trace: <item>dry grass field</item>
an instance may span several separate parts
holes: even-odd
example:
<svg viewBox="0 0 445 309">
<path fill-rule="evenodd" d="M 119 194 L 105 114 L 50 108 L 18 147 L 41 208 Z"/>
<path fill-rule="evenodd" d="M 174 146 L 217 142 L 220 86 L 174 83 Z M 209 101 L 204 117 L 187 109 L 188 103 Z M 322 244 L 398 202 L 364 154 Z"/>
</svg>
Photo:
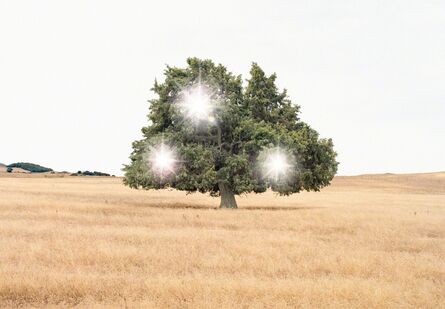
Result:
<svg viewBox="0 0 445 309">
<path fill-rule="evenodd" d="M 216 210 L 218 200 L 197 194 L 187 195 L 174 191 L 136 191 L 124 187 L 119 178 L 53 177 L 2 173 L 0 177 L 0 307 L 22 307 L 142 308 L 425 308 L 445 308 L 445 173 L 406 175 L 371 175 L 335 178 L 333 185 L 319 193 L 303 193 L 288 197 L 278 197 L 271 193 L 238 197 L 239 210 Z"/>
</svg>

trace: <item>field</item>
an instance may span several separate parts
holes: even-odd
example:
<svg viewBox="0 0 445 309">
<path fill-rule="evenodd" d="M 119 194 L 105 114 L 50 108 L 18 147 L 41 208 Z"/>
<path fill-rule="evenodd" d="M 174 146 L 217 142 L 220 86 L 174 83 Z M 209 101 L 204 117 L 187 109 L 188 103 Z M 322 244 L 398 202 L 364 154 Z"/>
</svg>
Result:
<svg viewBox="0 0 445 309">
<path fill-rule="evenodd" d="M 217 210 L 218 200 L 199 194 L 186 195 L 175 191 L 135 191 L 122 186 L 120 178 L 58 177 L 0 173 L 0 307 L 26 307 L 217 308 L 445 308 L 445 173 L 401 175 L 368 175 L 352 177 L 336 177 L 332 186 L 318 193 L 303 193 L 288 197 L 278 197 L 271 193 L 238 197 L 239 210 Z"/>
</svg>

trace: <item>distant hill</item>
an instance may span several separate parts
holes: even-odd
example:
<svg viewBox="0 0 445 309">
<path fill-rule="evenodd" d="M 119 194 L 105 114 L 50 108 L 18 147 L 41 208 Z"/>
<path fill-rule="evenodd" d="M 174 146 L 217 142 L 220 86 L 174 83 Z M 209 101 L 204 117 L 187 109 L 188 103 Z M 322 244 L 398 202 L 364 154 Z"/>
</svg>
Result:
<svg viewBox="0 0 445 309">
<path fill-rule="evenodd" d="M 54 171 L 50 168 L 44 167 L 36 164 L 23 162 L 17 162 L 19 163 L 15 163 L 7 165 L 7 167 L 14 168 L 19 168 L 23 170 L 28 171 L 32 173 L 41 173 L 50 172 Z"/>
</svg>

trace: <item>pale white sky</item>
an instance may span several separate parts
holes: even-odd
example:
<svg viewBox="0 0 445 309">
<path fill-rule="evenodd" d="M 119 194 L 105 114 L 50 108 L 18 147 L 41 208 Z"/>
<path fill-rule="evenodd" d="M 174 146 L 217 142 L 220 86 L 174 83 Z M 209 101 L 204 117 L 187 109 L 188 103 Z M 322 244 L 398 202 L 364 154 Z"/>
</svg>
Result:
<svg viewBox="0 0 445 309">
<path fill-rule="evenodd" d="M 165 64 L 184 66 L 187 57 L 195 56 L 223 63 L 233 72 L 247 78 L 251 61 L 258 62 L 268 73 L 277 72 L 279 86 L 287 88 L 292 100 L 302 106 L 302 118 L 320 132 L 323 137 L 333 137 L 338 155 L 340 175 L 388 172 L 416 172 L 445 170 L 445 1 L 375 1 L 313 1 L 79 1 L 38 1 L 0 0 L 0 163 L 22 161 L 34 162 L 60 170 L 96 170 L 118 174 L 123 164 L 128 162 L 132 141 L 141 137 L 140 129 L 145 125 L 151 86 L 155 78 L 161 79 Z"/>
</svg>

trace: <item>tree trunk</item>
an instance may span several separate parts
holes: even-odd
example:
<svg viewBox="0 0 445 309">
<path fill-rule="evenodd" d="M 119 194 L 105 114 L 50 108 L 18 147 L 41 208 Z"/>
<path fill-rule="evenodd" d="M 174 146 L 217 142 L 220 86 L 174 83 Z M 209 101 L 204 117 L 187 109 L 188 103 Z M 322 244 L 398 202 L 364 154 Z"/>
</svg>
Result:
<svg viewBox="0 0 445 309">
<path fill-rule="evenodd" d="M 231 209 L 237 208 L 237 204 L 235 198 L 235 196 L 233 192 L 227 184 L 221 182 L 218 184 L 219 188 L 221 197 L 220 208 L 233 208 Z"/>
</svg>

